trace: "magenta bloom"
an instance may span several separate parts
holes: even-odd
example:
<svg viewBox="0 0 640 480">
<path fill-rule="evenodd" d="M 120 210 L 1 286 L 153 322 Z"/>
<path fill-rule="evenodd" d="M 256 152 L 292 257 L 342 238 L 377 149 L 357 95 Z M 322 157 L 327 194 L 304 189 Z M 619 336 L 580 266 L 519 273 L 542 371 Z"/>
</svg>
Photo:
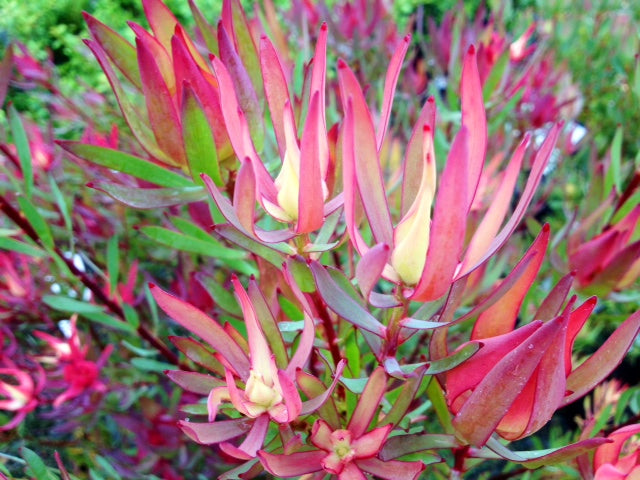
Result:
<svg viewBox="0 0 640 480">
<path fill-rule="evenodd" d="M 0 410 L 15 412 L 15 416 L 6 424 L 0 427 L 0 431 L 13 429 L 21 423 L 29 412 L 33 411 L 39 403 L 38 394 L 44 389 L 46 378 L 41 366 L 37 365 L 37 378 L 35 382 L 28 373 L 17 368 L 0 368 L 0 376 L 9 377 L 13 377 L 17 383 L 11 383 L 0 380 Z"/>
</svg>

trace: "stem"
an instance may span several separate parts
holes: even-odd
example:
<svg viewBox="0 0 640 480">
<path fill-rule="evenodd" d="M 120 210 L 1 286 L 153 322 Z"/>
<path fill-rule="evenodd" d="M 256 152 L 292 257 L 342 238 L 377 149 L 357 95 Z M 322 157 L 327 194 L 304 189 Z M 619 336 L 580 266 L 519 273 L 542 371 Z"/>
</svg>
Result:
<svg viewBox="0 0 640 480">
<path fill-rule="evenodd" d="M 342 358 L 338 346 L 336 334 L 333 325 L 333 323 L 328 313 L 324 302 L 316 291 L 311 296 L 317 311 L 322 321 L 330 351 L 335 365 L 339 363 Z"/>
<path fill-rule="evenodd" d="M 95 298 L 105 305 L 113 314 L 123 321 L 127 321 L 125 315 L 121 306 L 107 296 L 97 283 L 84 272 L 80 271 L 74 264 L 72 259 L 66 258 L 62 251 L 55 245 L 53 251 L 60 260 L 64 262 L 73 275 L 81 281 L 81 283 L 91 291 Z M 4 196 L 0 195 L 0 209 L 35 242 L 41 247 L 44 247 L 38 235 L 27 220 L 8 202 Z M 158 338 L 145 326 L 141 324 L 137 329 L 137 333 L 148 342 L 171 363 L 185 369 L 190 370 L 187 366 L 182 364 L 174 353 Z"/>
</svg>

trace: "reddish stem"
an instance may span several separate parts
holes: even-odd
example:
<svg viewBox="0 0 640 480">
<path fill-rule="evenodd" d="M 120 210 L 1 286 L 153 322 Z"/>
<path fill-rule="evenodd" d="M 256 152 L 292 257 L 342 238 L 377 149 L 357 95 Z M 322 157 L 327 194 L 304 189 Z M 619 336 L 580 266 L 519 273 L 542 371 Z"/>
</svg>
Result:
<svg viewBox="0 0 640 480">
<path fill-rule="evenodd" d="M 86 273 L 79 270 L 74 264 L 72 259 L 66 258 L 62 251 L 56 246 L 54 246 L 54 252 L 66 265 L 73 275 L 77 277 L 82 283 L 86 287 L 90 290 L 96 299 L 106 306 L 109 310 L 123 321 L 127 321 L 124 312 L 121 306 L 107 296 L 97 283 L 92 280 Z M 43 247 L 39 236 L 22 214 L 9 203 L 4 196 L 0 195 L 0 209 L 35 242 L 40 246 Z M 180 368 L 190 370 L 187 366 L 182 364 L 174 353 L 158 338 L 145 326 L 141 324 L 137 328 L 137 333 L 157 350 L 171 363 L 180 367 Z"/>
</svg>

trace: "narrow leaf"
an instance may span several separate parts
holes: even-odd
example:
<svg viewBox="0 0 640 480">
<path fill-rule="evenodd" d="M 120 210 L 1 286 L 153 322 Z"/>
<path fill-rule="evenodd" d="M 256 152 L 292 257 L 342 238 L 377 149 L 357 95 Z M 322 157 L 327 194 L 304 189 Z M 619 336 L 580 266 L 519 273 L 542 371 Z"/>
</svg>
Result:
<svg viewBox="0 0 640 480">
<path fill-rule="evenodd" d="M 70 153 L 89 162 L 130 175 L 161 186 L 173 188 L 192 187 L 193 183 L 188 179 L 163 167 L 138 157 L 113 149 L 92 145 L 69 141 L 58 141 L 57 144 Z"/>
</svg>

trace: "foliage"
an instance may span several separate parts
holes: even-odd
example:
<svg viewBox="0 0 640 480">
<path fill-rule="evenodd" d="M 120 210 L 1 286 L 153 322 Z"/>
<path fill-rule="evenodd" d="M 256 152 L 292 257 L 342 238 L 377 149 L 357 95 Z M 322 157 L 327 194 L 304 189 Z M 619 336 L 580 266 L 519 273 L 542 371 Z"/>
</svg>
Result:
<svg viewBox="0 0 640 480">
<path fill-rule="evenodd" d="M 578 103 L 593 101 L 580 82 L 581 69 L 561 61 L 563 51 L 548 31 L 549 20 L 573 28 L 554 12 L 550 20 L 524 16 L 525 26 L 510 17 L 509 9 L 462 8 L 428 20 L 428 2 L 400 27 L 383 2 L 293 2 L 285 8 L 269 0 L 249 11 L 237 0 L 216 5 L 145 0 L 140 4 L 86 5 L 87 47 L 106 77 L 102 78 L 72 55 L 82 28 L 76 11 L 52 8 L 12 26 L 17 37 L 33 28 L 38 39 L 52 34 L 53 60 L 70 59 L 64 67 L 29 51 L 38 43 L 9 45 L 0 64 L 0 102 L 4 107 L 0 145 L 0 372 L 0 478 L 233 478 L 438 478 L 635 478 L 639 470 L 637 441 L 640 397 L 637 375 L 623 376 L 630 359 L 637 358 L 640 312 L 635 311 L 640 263 L 640 180 L 633 159 L 633 111 L 619 113 L 624 123 L 611 132 L 587 125 L 601 152 L 582 139 Z M 71 15 L 73 27 L 56 28 L 61 15 Z M 33 7 L 16 4 L 11 18 Z M 130 15 L 145 15 L 125 28 Z"/>
</svg>

